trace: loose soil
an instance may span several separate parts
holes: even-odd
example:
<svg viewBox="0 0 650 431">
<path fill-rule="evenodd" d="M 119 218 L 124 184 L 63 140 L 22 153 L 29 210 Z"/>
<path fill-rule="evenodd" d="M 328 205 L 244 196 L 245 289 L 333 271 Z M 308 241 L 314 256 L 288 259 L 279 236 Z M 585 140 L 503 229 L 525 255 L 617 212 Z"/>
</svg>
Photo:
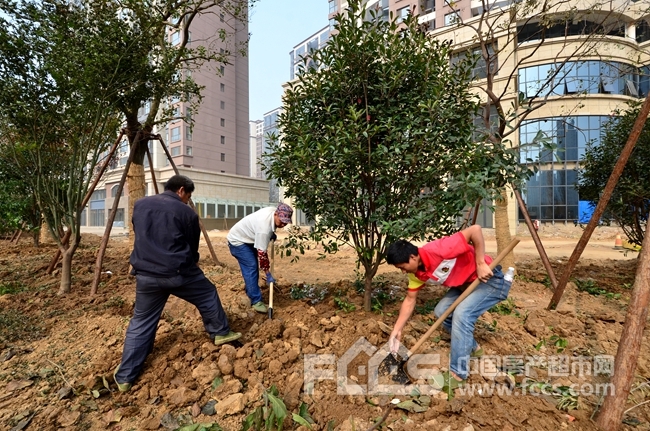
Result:
<svg viewBox="0 0 650 431">
<path fill-rule="evenodd" d="M 223 267 L 214 264 L 204 243 L 200 265 L 216 286 L 233 330 L 244 332 L 240 345 L 212 346 L 196 309 L 176 298 L 169 299 L 158 328 L 155 346 L 131 392 L 117 393 L 111 374 L 120 360 L 123 339 L 134 305 L 135 279 L 128 275 L 129 240 L 123 237 L 110 239 L 98 295 L 89 295 L 99 237 L 86 233 L 75 258 L 72 293 L 58 297 L 58 274 L 44 274 L 56 247 L 50 243 L 35 249 L 27 238 L 15 245 L 0 241 L 0 430 L 174 430 L 193 423 L 218 423 L 223 430 L 241 430 L 244 419 L 264 403 L 263 393 L 274 385 L 290 413 L 306 408 L 317 430 L 365 430 L 386 411 L 390 395 L 338 395 L 336 380 L 316 381 L 310 394 L 303 385 L 306 355 L 324 354 L 340 358 L 362 337 L 378 348 L 386 342 L 406 287 L 405 276 L 390 266 L 382 265 L 374 287 L 379 303 L 373 312 L 362 312 L 362 293 L 358 292 L 354 251 L 348 248 L 321 260 L 319 248 L 312 248 L 297 260 L 275 257 L 274 320 L 251 311 L 236 262 L 228 252 L 224 232 L 211 232 L 211 240 Z M 449 402 L 445 393 L 398 395 L 401 401 L 414 400 L 419 412 L 394 407 L 380 429 L 401 430 L 596 430 L 592 417 L 602 398 L 590 390 L 607 382 L 607 377 L 579 367 L 595 357 L 615 356 L 636 271 L 636 253 L 614 249 L 615 228 L 599 227 L 586 248 L 557 311 L 545 311 L 552 294 L 546 273 L 529 234 L 520 228 L 521 243 L 516 250 L 517 274 L 508 301 L 480 318 L 475 333 L 488 358 L 472 366 L 483 372 L 470 375 L 471 388 L 483 388 L 473 394 L 457 392 Z M 650 346 L 645 338 L 622 430 L 650 430 L 650 390 Z M 582 231 L 577 226 L 542 226 L 540 233 L 556 275 L 560 275 Z M 403 341 L 406 347 L 412 346 L 433 322 L 432 307 L 445 290 L 427 287 L 418 298 L 418 311 L 407 326 Z M 505 394 L 507 379 L 490 377 L 506 356 L 529 365 L 515 373 L 515 395 Z M 425 344 L 420 353 L 439 354 L 441 370 L 448 366 L 449 336 L 438 330 Z M 347 382 L 366 384 L 368 355 L 360 353 L 347 365 Z M 559 396 L 563 387 L 583 388 L 577 397 Z M 495 255 L 493 232 L 486 230 L 488 252 Z M 571 371 L 563 373 L 554 359 L 569 360 Z M 299 429 L 290 414 L 284 424 L 285 429 Z M 538 393 L 547 383 L 561 389 Z M 337 374 L 334 366 L 320 365 L 325 369 Z"/>
</svg>

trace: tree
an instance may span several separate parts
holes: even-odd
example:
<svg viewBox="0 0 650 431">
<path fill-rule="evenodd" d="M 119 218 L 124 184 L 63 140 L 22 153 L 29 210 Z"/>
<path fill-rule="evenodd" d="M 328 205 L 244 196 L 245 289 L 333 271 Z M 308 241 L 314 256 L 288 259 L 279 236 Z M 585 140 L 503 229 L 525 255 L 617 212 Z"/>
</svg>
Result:
<svg viewBox="0 0 650 431">
<path fill-rule="evenodd" d="M 114 93 L 114 102 L 124 118 L 126 135 L 133 150 L 136 139 L 141 139 L 141 143 L 135 147 L 132 161 L 127 178 L 129 195 L 129 211 L 131 215 L 134 203 L 145 195 L 144 164 L 149 138 L 157 124 L 164 124 L 173 119 L 182 119 L 192 124 L 191 112 L 196 112 L 201 100 L 201 88 L 192 77 L 192 72 L 209 62 L 215 74 L 220 74 L 220 64 L 229 64 L 229 59 L 236 55 L 245 55 L 246 50 L 247 34 L 240 35 L 248 12 L 247 0 L 163 0 L 157 1 L 125 0 L 118 2 L 108 2 L 100 0 L 87 0 L 87 4 L 102 21 L 103 43 L 110 45 L 113 56 L 128 56 L 129 62 L 115 62 L 114 73 L 129 81 L 120 93 Z M 223 13 L 226 27 L 201 40 L 193 40 L 190 29 L 193 22 L 199 15 L 215 15 L 217 21 Z M 176 112 L 174 103 L 187 102 L 191 106 L 188 112 Z M 145 118 L 141 114 L 141 109 L 146 103 L 151 107 Z M 250 0 L 251 7 L 256 0 Z"/>
<path fill-rule="evenodd" d="M 646 123 L 630 157 L 614 189 L 612 196 L 607 205 L 603 219 L 608 222 L 613 221 L 619 225 L 632 243 L 641 246 L 645 234 L 648 215 L 650 208 L 650 123 Z M 598 203 L 603 190 L 628 138 L 631 129 L 640 111 L 640 104 L 635 103 L 625 111 L 615 111 L 615 117 L 606 127 L 599 146 L 590 146 L 587 150 L 579 171 L 579 182 L 577 188 L 582 199 L 592 201 L 594 205 Z"/>
<path fill-rule="evenodd" d="M 20 229 L 31 232 L 33 236 L 35 246 L 39 246 L 39 234 L 41 222 L 41 215 L 29 180 L 24 176 L 13 162 L 7 153 L 2 152 L 0 155 L 0 183 L 4 185 L 0 190 L 0 234 L 4 235 L 13 231 Z M 0 144 L 0 148 L 6 148 L 4 144 Z"/>
<path fill-rule="evenodd" d="M 113 93 L 124 90 L 116 82 L 116 75 L 110 73 L 119 57 L 111 56 L 97 38 L 97 30 L 102 24 L 80 4 L 71 4 L 64 0 L 40 3 L 22 2 L 2 6 L 1 51 L 3 55 L 0 64 L 0 134 L 3 143 L 2 152 L 9 157 L 25 179 L 29 181 L 36 202 L 63 256 L 59 294 L 70 292 L 72 259 L 80 240 L 80 217 L 95 167 L 108 142 L 115 137 L 120 122 L 117 109 L 112 103 Z"/>
<path fill-rule="evenodd" d="M 513 2 L 504 3 L 496 0 L 482 0 L 473 8 L 479 11 L 477 16 L 466 20 L 459 18 L 445 31 L 436 34 L 441 38 L 450 37 L 449 33 L 458 33 L 453 40 L 464 40 L 464 45 L 455 47 L 455 56 L 477 58 L 478 64 L 473 75 L 472 89 L 481 97 L 482 111 L 477 122 L 487 141 L 513 146 L 518 150 L 529 146 L 544 147 L 553 154 L 556 150 L 545 143 L 551 137 L 540 134 L 531 142 L 516 142 L 520 127 L 529 119 L 532 113 L 545 106 L 551 97 L 561 96 L 571 101 L 562 105 L 563 116 L 579 108 L 581 95 L 585 93 L 584 82 L 575 78 L 577 64 L 572 62 L 588 55 L 598 56 L 598 42 L 614 28 L 620 27 L 620 23 L 609 2 L 595 2 L 586 10 L 580 10 L 579 5 L 568 0 Z M 495 203 L 495 227 L 498 251 L 503 250 L 511 242 L 508 202 L 508 187 L 523 189 L 515 184 L 502 183 L 500 187 L 501 192 Z M 520 69 L 534 62 L 541 49 L 553 45 L 555 65 L 523 92 L 519 85 Z M 512 252 L 502 263 L 504 267 L 515 266 Z M 455 10 L 454 2 L 445 1 L 446 5 Z M 565 89 L 566 82 L 571 91 Z M 571 37 L 580 34 L 581 38 Z"/>
<path fill-rule="evenodd" d="M 474 145 L 472 119 L 479 106 L 469 91 L 471 61 L 460 61 L 452 67 L 449 62 L 450 44 L 433 40 L 419 26 L 415 15 L 402 22 L 381 20 L 373 10 L 368 11 L 357 1 L 350 1 L 347 13 L 337 15 L 336 33 L 322 50 L 311 53 L 311 59 L 319 68 L 311 68 L 307 59 L 297 82 L 290 83 L 283 100 L 283 112 L 278 119 L 282 140 L 275 136 L 271 141 L 271 152 L 264 160 L 264 168 L 316 225 L 312 232 L 293 236 L 289 246 L 302 247 L 301 239 L 317 240 L 329 252 L 335 252 L 340 244 L 351 244 L 357 252 L 358 263 L 364 270 L 364 308 L 370 311 L 372 279 L 384 258 L 387 244 L 399 238 L 424 239 L 451 233 L 457 229 L 456 220 L 466 206 L 481 197 L 494 198 L 494 182 L 514 180 L 520 175 L 516 156 L 498 144 Z"/>
</svg>

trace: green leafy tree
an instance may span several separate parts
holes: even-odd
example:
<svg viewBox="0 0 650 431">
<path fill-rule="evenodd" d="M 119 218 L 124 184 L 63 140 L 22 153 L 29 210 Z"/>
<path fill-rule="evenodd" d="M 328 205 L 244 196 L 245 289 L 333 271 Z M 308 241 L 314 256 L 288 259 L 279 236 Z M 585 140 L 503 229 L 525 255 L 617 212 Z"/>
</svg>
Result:
<svg viewBox="0 0 650 431">
<path fill-rule="evenodd" d="M 364 272 L 364 309 L 371 310 L 371 281 L 384 258 L 386 245 L 399 238 L 418 239 L 431 238 L 454 232 L 457 228 L 456 220 L 463 209 L 481 197 L 493 198 L 497 190 L 492 187 L 496 177 L 511 177 L 518 171 L 517 158 L 497 144 L 474 145 L 472 120 L 480 104 L 468 89 L 472 62 L 460 61 L 451 67 L 449 44 L 431 39 L 419 25 L 414 15 L 401 22 L 383 20 L 372 10 L 366 10 L 359 1 L 350 1 L 347 13 L 337 15 L 336 33 L 322 50 L 313 52 L 297 82 L 291 83 L 284 97 L 284 111 L 279 118 L 281 141 L 276 137 L 264 162 L 265 169 L 315 224 L 313 232 L 292 236 L 289 247 L 304 247 L 302 240 L 316 240 L 329 252 L 335 252 L 341 243 L 353 245 Z M 317 69 L 306 66 L 312 62 L 321 66 Z"/>
<path fill-rule="evenodd" d="M 643 242 L 650 206 L 650 125 L 647 121 L 641 134 L 607 205 L 603 219 L 609 222 L 613 221 L 621 227 L 631 242 L 640 246 Z M 630 106 L 628 110 L 616 112 L 617 117 L 606 125 L 600 145 L 588 147 L 578 172 L 579 180 L 577 188 L 582 199 L 592 201 L 595 207 L 598 203 L 602 192 L 626 143 L 633 125 L 639 113 L 640 107 L 638 103 Z"/>
<path fill-rule="evenodd" d="M 39 246 L 39 236 L 41 216 L 30 182 L 20 171 L 7 153 L 3 152 L 0 156 L 0 183 L 4 185 L 0 190 L 0 234 L 5 235 L 10 233 L 18 229 L 29 231 L 33 236 L 35 246 Z M 4 145 L 0 144 L 0 148 L 6 148 Z"/>
<path fill-rule="evenodd" d="M 116 82 L 116 75 L 109 72 L 117 59 L 103 50 L 104 46 L 97 39 L 97 29 L 102 26 L 81 3 L 49 1 L 40 3 L 22 2 L 2 5 L 2 25 L 0 31 L 0 50 L 3 54 L 0 63 L 0 131 L 3 154 L 9 157 L 29 184 L 38 207 L 61 251 L 62 263 L 60 294 L 70 292 L 72 259 L 80 241 L 80 215 L 83 209 L 82 202 L 88 191 L 94 170 L 109 141 L 114 139 L 120 122 L 119 114 L 113 102 L 114 93 L 123 90 Z M 62 239 L 70 232 L 68 242 Z"/>
</svg>

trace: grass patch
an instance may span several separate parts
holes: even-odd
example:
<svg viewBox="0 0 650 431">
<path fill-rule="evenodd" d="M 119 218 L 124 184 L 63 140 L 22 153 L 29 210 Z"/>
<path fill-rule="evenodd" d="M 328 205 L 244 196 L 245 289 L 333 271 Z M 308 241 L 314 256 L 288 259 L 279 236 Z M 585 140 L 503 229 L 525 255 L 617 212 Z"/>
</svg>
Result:
<svg viewBox="0 0 650 431">
<path fill-rule="evenodd" d="M 514 314 L 519 317 L 520 314 L 516 307 L 514 300 L 511 298 L 507 298 L 506 300 L 499 303 L 490 308 L 488 312 L 497 314 L 502 315 L 509 315 Z"/>
<path fill-rule="evenodd" d="M 290 295 L 292 299 L 297 300 L 307 300 L 311 305 L 316 304 L 322 301 L 326 296 L 328 292 L 327 288 L 325 287 L 307 284 L 302 284 L 292 285 L 290 289 Z"/>
<path fill-rule="evenodd" d="M 428 300 L 422 305 L 417 306 L 416 304 L 415 311 L 416 313 L 422 315 L 428 315 L 433 314 L 433 312 L 436 306 L 439 302 L 441 298 L 437 298 L 435 299 Z"/>
<path fill-rule="evenodd" d="M 44 329 L 35 323 L 36 319 L 33 319 L 15 310 L 0 310 L 0 340 L 11 342 L 18 340 L 26 340 L 28 341 L 40 339 L 44 336 Z"/>
<path fill-rule="evenodd" d="M 577 289 L 582 292 L 586 292 L 594 296 L 604 296 L 609 299 L 619 299 L 622 295 L 619 293 L 613 293 L 599 287 L 595 280 L 591 279 L 574 279 Z"/>
<path fill-rule="evenodd" d="M 397 301 L 400 289 L 399 286 L 391 285 L 389 283 L 383 276 L 379 276 L 372 280 L 371 305 L 371 310 L 374 312 L 381 312 L 386 304 L 393 303 Z M 364 280 L 358 272 L 357 277 L 354 282 L 354 289 L 359 295 L 363 295 L 365 291 L 365 287 Z"/>
<path fill-rule="evenodd" d="M 27 289 L 26 288 L 22 283 L 14 281 L 10 281 L 12 282 L 8 282 L 0 283 L 0 296 L 7 294 L 15 294 L 23 291 Z"/>
</svg>

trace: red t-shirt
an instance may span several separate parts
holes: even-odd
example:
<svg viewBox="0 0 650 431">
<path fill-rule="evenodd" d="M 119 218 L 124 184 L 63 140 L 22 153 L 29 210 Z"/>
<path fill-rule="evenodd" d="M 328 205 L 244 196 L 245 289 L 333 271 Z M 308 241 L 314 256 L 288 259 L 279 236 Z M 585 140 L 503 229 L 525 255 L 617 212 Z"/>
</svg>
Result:
<svg viewBox="0 0 650 431">
<path fill-rule="evenodd" d="M 425 282 L 450 287 L 457 287 L 477 279 L 474 247 L 467 242 L 461 231 L 456 234 L 433 241 L 417 249 L 425 271 L 419 270 L 410 279 L 409 290 L 418 290 Z M 485 262 L 489 265 L 492 261 L 491 257 L 485 254 Z"/>
</svg>

